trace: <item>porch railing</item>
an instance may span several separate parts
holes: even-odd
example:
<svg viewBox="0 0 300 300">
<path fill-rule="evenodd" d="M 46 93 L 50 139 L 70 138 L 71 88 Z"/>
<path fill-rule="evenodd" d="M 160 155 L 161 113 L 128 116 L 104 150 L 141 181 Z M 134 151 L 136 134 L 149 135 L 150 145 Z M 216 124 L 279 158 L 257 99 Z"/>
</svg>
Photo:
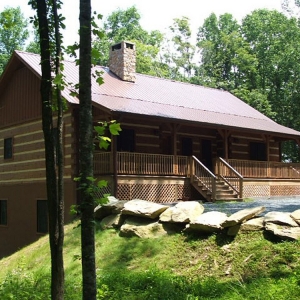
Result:
<svg viewBox="0 0 300 300">
<path fill-rule="evenodd" d="M 217 175 L 229 185 L 237 194 L 239 198 L 243 198 L 243 176 L 230 164 L 222 158 L 219 157 L 217 160 Z"/>
<path fill-rule="evenodd" d="M 198 182 L 200 182 L 203 187 L 211 193 L 211 198 L 215 200 L 216 194 L 216 181 L 217 177 L 202 163 L 194 156 L 192 156 L 191 165 L 191 175 L 193 175 Z"/>
<path fill-rule="evenodd" d="M 230 159 L 225 160 L 238 172 L 244 176 L 242 177 L 251 178 L 257 178 L 288 179 L 296 179 L 300 178 L 300 163 L 291 163 L 277 162 L 255 161 L 240 160 Z"/>
<path fill-rule="evenodd" d="M 118 174 L 135 175 L 170 175 L 189 176 L 188 163 L 188 156 L 176 156 L 170 155 L 150 154 L 141 153 L 123 152 L 117 152 L 117 163 L 116 170 Z M 101 153 L 94 153 L 94 170 L 95 174 L 106 174 L 113 173 L 112 153 L 108 152 Z"/>
</svg>

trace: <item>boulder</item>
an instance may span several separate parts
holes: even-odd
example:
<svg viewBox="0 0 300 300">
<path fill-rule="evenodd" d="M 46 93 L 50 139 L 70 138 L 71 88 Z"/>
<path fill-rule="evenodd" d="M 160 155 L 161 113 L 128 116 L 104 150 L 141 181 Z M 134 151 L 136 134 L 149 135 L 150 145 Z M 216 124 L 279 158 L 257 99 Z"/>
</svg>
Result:
<svg viewBox="0 0 300 300">
<path fill-rule="evenodd" d="M 115 207 L 120 205 L 125 201 L 120 201 L 114 197 L 112 196 L 108 196 L 108 202 L 104 204 L 100 205 L 98 205 L 94 210 L 96 220 L 97 219 L 101 220 L 105 217 L 111 214 L 112 214 L 115 209 Z M 115 213 L 117 213 L 116 211 Z"/>
<path fill-rule="evenodd" d="M 239 223 L 231 227 L 228 227 L 227 234 L 229 236 L 236 236 L 240 230 L 241 226 L 241 224 Z"/>
<path fill-rule="evenodd" d="M 108 216 L 103 218 L 100 223 L 100 228 L 103 229 L 120 228 L 120 227 L 124 221 L 124 219 L 121 214 L 112 214 Z"/>
<path fill-rule="evenodd" d="M 264 228 L 264 217 L 258 217 L 251 219 L 247 221 L 242 224 L 240 230 L 243 231 L 256 231 L 263 230 Z"/>
<path fill-rule="evenodd" d="M 176 206 L 170 207 L 161 214 L 159 219 L 161 222 L 178 223 L 189 223 L 190 221 L 195 219 L 203 213 L 204 209 L 204 208 L 199 202 L 195 201 L 190 201 L 186 202 L 180 202 L 175 205 Z"/>
<path fill-rule="evenodd" d="M 227 215 L 224 213 L 216 211 L 212 211 L 210 212 L 204 213 L 199 216 L 196 218 L 191 220 L 189 226 L 189 230 L 194 230 L 208 232 L 214 232 L 222 229 L 223 227 L 220 225 L 227 219 Z"/>
<path fill-rule="evenodd" d="M 300 209 L 297 210 L 290 214 L 292 215 L 290 215 L 297 223 L 298 224 L 300 225 Z"/>
<path fill-rule="evenodd" d="M 221 225 L 223 227 L 231 227 L 244 222 L 258 215 L 264 211 L 266 207 L 260 206 L 259 207 L 244 209 L 237 212 L 228 217 Z"/>
<path fill-rule="evenodd" d="M 147 218 L 154 219 L 158 218 L 161 213 L 165 211 L 168 207 L 168 206 L 155 203 L 144 200 L 136 199 L 128 201 L 125 204 L 121 214 L 126 215 L 130 215 Z"/>
<path fill-rule="evenodd" d="M 167 234 L 167 231 L 164 229 L 163 224 L 159 223 L 159 222 L 143 218 L 130 217 L 126 219 L 126 220 L 120 229 L 120 236 L 126 237 L 130 237 L 135 236 L 142 238 L 148 238 L 159 237 Z"/>
<path fill-rule="evenodd" d="M 272 223 L 280 225 L 284 225 L 292 227 L 297 227 L 298 225 L 295 221 L 290 215 L 291 215 L 290 213 L 273 211 L 268 213 L 267 213 L 264 218 L 264 222 L 265 224 L 270 223 Z"/>
<path fill-rule="evenodd" d="M 300 238 L 300 227 L 295 227 L 283 226 L 278 224 L 272 223 L 267 223 L 265 226 L 266 231 L 273 233 L 276 236 L 282 239 L 293 240 L 299 240 Z"/>
</svg>

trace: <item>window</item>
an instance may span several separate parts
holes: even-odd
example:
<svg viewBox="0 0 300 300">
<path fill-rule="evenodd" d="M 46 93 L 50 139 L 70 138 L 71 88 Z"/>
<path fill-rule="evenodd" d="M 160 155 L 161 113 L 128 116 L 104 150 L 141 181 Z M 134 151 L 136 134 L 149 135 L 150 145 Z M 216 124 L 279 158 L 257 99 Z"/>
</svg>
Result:
<svg viewBox="0 0 300 300">
<path fill-rule="evenodd" d="M 0 225 L 7 225 L 7 200 L 0 200 Z"/>
<path fill-rule="evenodd" d="M 11 138 L 7 138 L 5 139 L 4 140 L 4 159 L 11 159 L 13 154 L 13 139 Z"/>
<path fill-rule="evenodd" d="M 267 157 L 266 144 L 257 142 L 250 142 L 250 160 L 262 161 L 266 161 L 267 159 Z"/>
<path fill-rule="evenodd" d="M 183 156 L 192 156 L 193 152 L 193 140 L 190 138 L 183 137 L 181 141 L 182 150 L 181 151 Z"/>
<path fill-rule="evenodd" d="M 134 152 L 135 150 L 135 133 L 133 129 L 127 129 L 122 128 L 122 132 L 121 130 L 120 135 L 117 136 L 117 151 L 121 151 Z"/>
<path fill-rule="evenodd" d="M 37 232 L 42 233 L 47 233 L 48 231 L 48 209 L 47 200 L 37 200 Z"/>
</svg>

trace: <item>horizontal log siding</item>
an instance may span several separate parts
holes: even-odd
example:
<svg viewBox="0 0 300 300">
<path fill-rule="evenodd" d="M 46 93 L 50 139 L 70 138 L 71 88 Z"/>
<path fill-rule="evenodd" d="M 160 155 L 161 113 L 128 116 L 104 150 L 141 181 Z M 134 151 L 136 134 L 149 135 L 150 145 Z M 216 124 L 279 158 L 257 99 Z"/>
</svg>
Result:
<svg viewBox="0 0 300 300">
<path fill-rule="evenodd" d="M 8 184 L 24 182 L 36 182 L 45 181 L 45 162 L 44 141 L 41 120 L 30 122 L 25 124 L 17 125 L 11 128 L 6 128 L 0 129 L 0 180 L 1 184 Z M 64 118 L 65 122 L 64 132 L 65 170 L 65 178 L 71 178 L 74 173 L 75 158 L 74 151 L 74 130 L 72 126 L 72 118 L 71 113 L 67 113 Z M 13 159 L 4 159 L 3 155 L 4 151 L 3 145 L 5 138 L 9 138 L 13 138 Z"/>
<path fill-rule="evenodd" d="M 239 134 L 232 134 L 229 139 L 229 157 L 231 158 L 243 160 L 248 160 L 250 157 L 250 142 L 257 142 L 266 143 L 266 141 L 261 136 L 249 134 L 245 135 Z M 280 161 L 280 146 L 278 142 L 275 142 L 272 138 L 269 142 L 269 157 L 270 161 Z"/>
<path fill-rule="evenodd" d="M 159 139 L 160 129 L 158 124 L 154 122 L 149 121 L 148 120 L 146 125 L 145 122 L 140 123 L 133 120 L 125 119 L 125 120 L 121 122 L 121 128 L 127 128 L 134 129 L 135 135 L 135 152 L 146 153 L 159 154 L 160 152 L 160 143 Z"/>
</svg>

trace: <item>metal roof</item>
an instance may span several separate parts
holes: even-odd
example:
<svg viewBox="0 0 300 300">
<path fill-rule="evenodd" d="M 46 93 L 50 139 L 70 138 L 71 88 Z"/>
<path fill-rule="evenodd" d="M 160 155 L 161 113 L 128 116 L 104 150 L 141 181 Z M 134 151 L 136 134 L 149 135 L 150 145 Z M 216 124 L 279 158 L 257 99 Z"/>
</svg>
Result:
<svg viewBox="0 0 300 300">
<path fill-rule="evenodd" d="M 114 112 L 134 114 L 172 119 L 175 121 L 187 121 L 225 127 L 233 129 L 236 128 L 264 133 L 272 133 L 278 135 L 299 138 L 300 132 L 278 124 L 267 117 L 230 93 L 225 91 L 205 87 L 141 74 L 136 74 L 136 79 L 135 83 L 123 81 L 116 76 L 105 67 L 96 67 L 93 71 L 103 71 L 104 84 L 99 86 L 94 77 L 92 79 L 92 99 L 95 104 Z M 40 59 L 39 55 L 18 51 L 14 54 L 39 76 L 41 76 Z M 78 83 L 78 66 L 72 61 L 64 61 L 64 73 L 67 82 Z M 63 91 L 63 97 L 70 103 L 79 104 L 78 98 L 69 95 L 73 88 L 69 87 Z"/>
</svg>

